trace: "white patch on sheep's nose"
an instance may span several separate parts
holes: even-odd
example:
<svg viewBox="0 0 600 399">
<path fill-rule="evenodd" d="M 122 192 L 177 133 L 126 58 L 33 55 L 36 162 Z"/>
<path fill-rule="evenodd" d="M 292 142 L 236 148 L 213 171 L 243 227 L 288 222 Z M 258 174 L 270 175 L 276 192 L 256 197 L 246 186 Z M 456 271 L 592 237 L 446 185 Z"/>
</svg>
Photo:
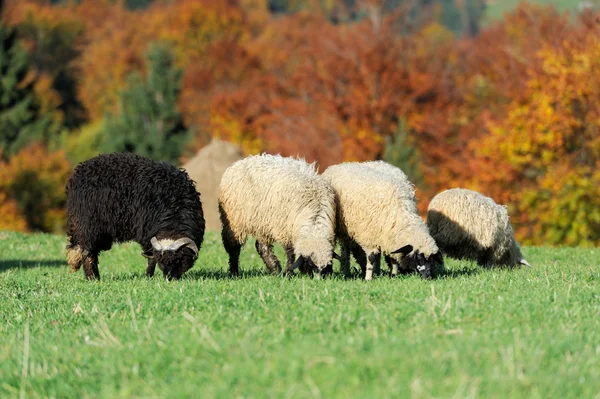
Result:
<svg viewBox="0 0 600 399">
<path fill-rule="evenodd" d="M 421 272 L 425 270 L 426 268 L 426 266 L 424 265 L 418 265 L 417 268 L 418 271 Z"/>
</svg>

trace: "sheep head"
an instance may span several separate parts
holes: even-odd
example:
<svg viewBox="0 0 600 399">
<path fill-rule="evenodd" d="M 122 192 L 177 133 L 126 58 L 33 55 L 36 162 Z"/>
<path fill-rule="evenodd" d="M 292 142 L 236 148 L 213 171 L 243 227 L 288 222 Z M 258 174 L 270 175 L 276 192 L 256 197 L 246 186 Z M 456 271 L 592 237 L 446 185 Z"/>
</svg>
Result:
<svg viewBox="0 0 600 399">
<path fill-rule="evenodd" d="M 403 254 L 401 261 L 403 268 L 408 270 L 417 271 L 423 279 L 429 279 L 436 278 L 444 268 L 443 257 L 439 251 L 432 254 L 427 257 L 417 249 L 413 251 L 413 245 L 406 245 L 396 250 L 391 252 L 391 254 Z"/>
<path fill-rule="evenodd" d="M 151 249 L 143 253 L 143 256 L 155 260 L 167 279 L 179 279 L 181 275 L 192 267 L 198 255 L 198 248 L 194 241 L 188 237 L 180 238 L 176 240 L 166 239 L 159 240 L 154 236 L 150 241 L 151 245 Z"/>
</svg>

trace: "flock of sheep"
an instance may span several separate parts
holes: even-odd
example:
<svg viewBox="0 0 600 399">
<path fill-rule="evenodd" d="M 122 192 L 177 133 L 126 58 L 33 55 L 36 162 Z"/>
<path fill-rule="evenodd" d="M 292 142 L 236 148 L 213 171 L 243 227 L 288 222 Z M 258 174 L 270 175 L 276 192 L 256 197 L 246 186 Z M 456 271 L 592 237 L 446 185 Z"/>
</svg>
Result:
<svg viewBox="0 0 600 399">
<path fill-rule="evenodd" d="M 229 257 L 230 274 L 239 274 L 239 254 L 248 236 L 255 236 L 256 249 L 269 271 L 278 275 L 283 269 L 273 250 L 273 243 L 280 243 L 285 249 L 287 257 L 285 273 L 292 274 L 295 270 L 318 277 L 333 273 L 333 259 L 339 259 L 342 274 L 350 276 L 350 255 L 354 256 L 366 281 L 379 272 L 382 254 L 393 275 L 417 272 L 425 279 L 438 277 L 444 270 L 443 255 L 459 259 L 474 260 L 483 267 L 528 265 L 515 240 L 506 207 L 474 191 L 457 188 L 441 192 L 431 200 L 426 224 L 418 213 L 414 186 L 400 169 L 382 161 L 344 163 L 331 166 L 320 175 L 314 165 L 296 158 L 262 154 L 237 161 L 224 172 L 219 189 L 219 211 L 222 224 L 222 240 Z M 87 279 L 99 279 L 98 256 L 101 251 L 109 250 L 114 242 L 137 241 L 143 249 L 142 255 L 148 259 L 146 274 L 152 277 L 157 264 L 167 278 L 178 278 L 194 265 L 203 241 L 205 226 L 200 195 L 185 171 L 165 162 L 157 162 L 128 152 L 101 155 L 78 164 L 67 184 L 67 261 L 73 272 L 83 267 Z M 336 242 L 340 244 L 341 255 L 334 253 Z"/>
</svg>

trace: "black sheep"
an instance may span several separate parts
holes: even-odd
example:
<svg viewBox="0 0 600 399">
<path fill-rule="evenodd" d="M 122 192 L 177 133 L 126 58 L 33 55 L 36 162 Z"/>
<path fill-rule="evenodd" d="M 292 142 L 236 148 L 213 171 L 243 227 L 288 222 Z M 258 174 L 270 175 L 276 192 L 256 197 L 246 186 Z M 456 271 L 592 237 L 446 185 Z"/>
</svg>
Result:
<svg viewBox="0 0 600 399">
<path fill-rule="evenodd" d="M 193 266 L 203 240 L 205 225 L 200 197 L 187 173 L 166 162 L 158 162 L 130 153 L 114 153 L 101 155 L 78 164 L 66 185 L 67 209 L 67 260 L 72 272 L 77 271 L 83 263 L 86 279 L 99 279 L 98 262 L 98 252 L 109 250 L 114 242 L 137 241 L 142 247 L 144 256 L 148 259 L 146 274 L 152 277 L 157 263 L 167 278 L 178 278 Z"/>
</svg>

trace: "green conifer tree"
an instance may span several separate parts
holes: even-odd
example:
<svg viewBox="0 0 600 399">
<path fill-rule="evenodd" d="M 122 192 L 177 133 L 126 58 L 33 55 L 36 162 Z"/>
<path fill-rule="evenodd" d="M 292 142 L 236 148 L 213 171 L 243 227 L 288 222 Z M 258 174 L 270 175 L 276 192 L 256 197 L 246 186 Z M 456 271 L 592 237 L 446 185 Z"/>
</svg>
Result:
<svg viewBox="0 0 600 399">
<path fill-rule="evenodd" d="M 181 90 L 180 86 L 182 71 L 174 65 L 173 58 L 167 47 L 159 45 L 152 45 L 146 55 L 146 61 L 148 65 L 148 74 L 145 82 L 137 72 L 129 76 L 127 88 L 120 93 L 119 104 L 119 115 L 108 114 L 105 120 L 105 134 L 101 148 L 101 152 L 131 152 L 158 160 L 162 160 L 177 163 L 189 136 L 177 107 L 177 100 Z"/>
<path fill-rule="evenodd" d="M 17 41 L 16 32 L 0 21 L 0 148 L 2 148 L 2 157 L 5 161 L 27 144 L 36 139 L 47 139 L 50 127 L 50 120 L 39 113 L 39 107 L 35 99 L 34 84 L 33 80 L 25 81 L 29 71 L 29 60 L 26 52 Z"/>
<path fill-rule="evenodd" d="M 421 161 L 419 149 L 411 142 L 409 135 L 409 128 L 404 120 L 400 119 L 396 132 L 393 135 L 386 138 L 386 144 L 383 157 L 383 160 L 391 164 L 400 168 L 408 177 L 411 182 L 417 186 L 423 187 L 424 179 L 420 164 Z"/>
</svg>

